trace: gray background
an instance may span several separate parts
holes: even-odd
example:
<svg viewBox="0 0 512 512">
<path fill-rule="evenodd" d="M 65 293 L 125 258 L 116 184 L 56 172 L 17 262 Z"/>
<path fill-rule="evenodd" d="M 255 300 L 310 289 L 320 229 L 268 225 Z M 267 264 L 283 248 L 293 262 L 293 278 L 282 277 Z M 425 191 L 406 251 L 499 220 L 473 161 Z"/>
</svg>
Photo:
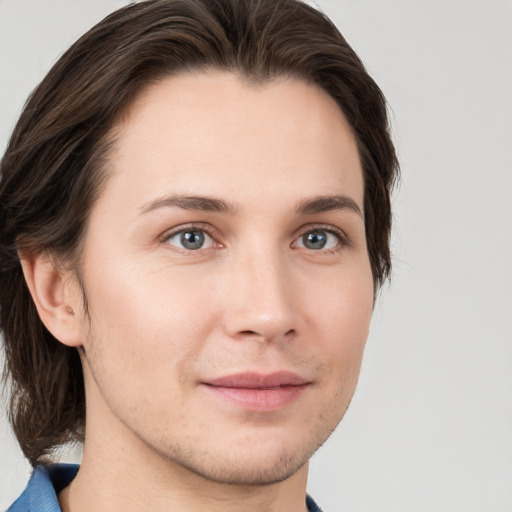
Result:
<svg viewBox="0 0 512 512">
<path fill-rule="evenodd" d="M 512 512 L 512 92 L 512 2 L 508 0 L 325 0 L 317 2 L 332 18 L 368 66 L 390 102 L 395 136 L 404 178 L 395 199 L 396 228 L 393 240 L 395 271 L 392 285 L 384 290 L 376 309 L 358 390 L 341 427 L 313 459 L 309 490 L 327 512 L 364 511 Z M 73 40 L 103 16 L 125 2 L 118 0 L 0 0 L 0 148 L 1 152 L 28 93 Z M 30 471 L 14 441 L 4 416 L 0 416 L 0 509 L 6 508 L 24 487 Z M 67 457 L 78 458 L 77 450 Z"/>
</svg>

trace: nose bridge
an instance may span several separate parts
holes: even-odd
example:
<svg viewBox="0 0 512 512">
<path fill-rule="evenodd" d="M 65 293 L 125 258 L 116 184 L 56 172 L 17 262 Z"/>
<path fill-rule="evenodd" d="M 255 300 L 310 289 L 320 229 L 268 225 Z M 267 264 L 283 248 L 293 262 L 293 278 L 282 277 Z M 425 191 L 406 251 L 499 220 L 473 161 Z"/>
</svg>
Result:
<svg viewBox="0 0 512 512">
<path fill-rule="evenodd" d="M 231 261 L 230 284 L 231 293 L 230 302 L 231 306 L 226 313 L 226 326 L 231 336 L 258 335 L 267 342 L 294 332 L 297 328 L 293 303 L 293 293 L 290 272 L 286 261 L 286 257 L 277 246 L 258 244 L 256 248 L 252 245 L 242 250 L 238 251 Z"/>
</svg>

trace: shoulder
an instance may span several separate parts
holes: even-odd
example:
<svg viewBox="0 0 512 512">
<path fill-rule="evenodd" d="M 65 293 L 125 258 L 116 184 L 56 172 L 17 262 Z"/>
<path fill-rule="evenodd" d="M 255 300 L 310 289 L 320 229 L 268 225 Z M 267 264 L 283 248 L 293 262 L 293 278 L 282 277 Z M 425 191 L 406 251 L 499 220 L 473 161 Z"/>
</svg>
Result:
<svg viewBox="0 0 512 512">
<path fill-rule="evenodd" d="M 69 484 L 77 474 L 79 466 L 72 464 L 52 464 L 47 466 L 37 466 L 34 470 L 28 483 L 25 489 L 18 499 L 12 504 L 6 512 L 60 512 L 57 496 L 58 492 Z"/>
<path fill-rule="evenodd" d="M 308 512 L 322 512 L 321 508 L 315 502 L 308 494 L 306 498 L 306 503 Z"/>
</svg>

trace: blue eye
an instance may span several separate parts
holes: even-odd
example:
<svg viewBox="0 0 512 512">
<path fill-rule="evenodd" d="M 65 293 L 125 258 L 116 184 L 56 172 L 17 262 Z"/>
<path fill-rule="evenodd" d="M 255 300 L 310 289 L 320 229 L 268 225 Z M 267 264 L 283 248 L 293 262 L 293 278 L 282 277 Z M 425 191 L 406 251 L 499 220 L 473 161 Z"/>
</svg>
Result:
<svg viewBox="0 0 512 512">
<path fill-rule="evenodd" d="M 314 229 L 316 230 L 311 230 L 303 234 L 296 242 L 296 246 L 316 251 L 336 248 L 340 242 L 340 237 L 334 233 L 321 229 Z"/>
<path fill-rule="evenodd" d="M 167 240 L 168 243 L 179 248 L 192 251 L 207 248 L 213 246 L 213 239 L 204 230 L 194 229 L 185 229 L 172 234 Z"/>
</svg>

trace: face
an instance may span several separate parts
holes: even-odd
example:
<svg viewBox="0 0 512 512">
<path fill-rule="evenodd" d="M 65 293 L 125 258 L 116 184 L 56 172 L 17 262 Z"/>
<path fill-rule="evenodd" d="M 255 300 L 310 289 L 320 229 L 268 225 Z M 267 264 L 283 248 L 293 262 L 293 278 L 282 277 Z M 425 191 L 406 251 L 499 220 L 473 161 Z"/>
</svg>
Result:
<svg viewBox="0 0 512 512">
<path fill-rule="evenodd" d="M 82 278 L 91 317 L 83 320 L 84 370 L 86 379 L 88 436 L 107 423 L 109 435 L 173 465 L 221 483 L 270 483 L 286 478 L 302 468 L 342 418 L 355 388 L 373 306 L 373 283 L 365 239 L 362 172 L 353 135 L 335 102 L 322 91 L 304 82 L 282 78 L 254 87 L 231 73 L 210 72 L 172 77 L 153 86 L 140 97 L 116 132 L 117 144 L 111 157 L 112 172 L 91 214 L 84 244 Z"/>
</svg>

